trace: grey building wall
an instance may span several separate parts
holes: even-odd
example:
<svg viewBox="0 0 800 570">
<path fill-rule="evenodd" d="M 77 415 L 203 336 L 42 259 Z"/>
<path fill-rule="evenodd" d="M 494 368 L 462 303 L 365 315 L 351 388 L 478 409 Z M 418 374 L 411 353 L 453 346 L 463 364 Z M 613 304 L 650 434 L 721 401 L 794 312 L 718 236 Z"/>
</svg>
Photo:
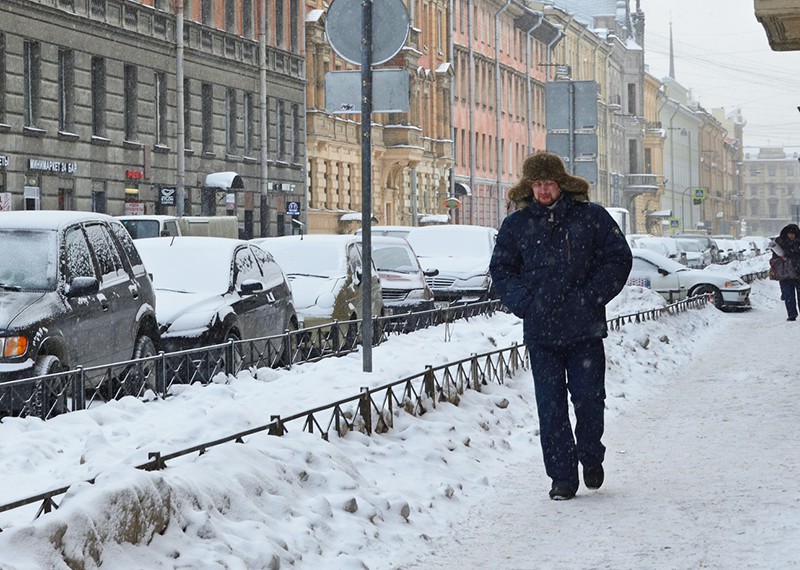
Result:
<svg viewBox="0 0 800 570">
<path fill-rule="evenodd" d="M 122 0 L 76 2 L 57 0 L 4 0 L 0 22 L 0 181 L 1 207 L 24 210 L 26 190 L 31 199 L 38 192 L 39 208 L 52 209 L 103 210 L 113 215 L 123 214 L 129 201 L 142 202 L 147 212 L 175 213 L 175 206 L 157 206 L 160 187 L 174 187 L 177 182 L 177 108 L 175 15 L 139 3 Z M 188 94 L 185 186 L 187 190 L 186 214 L 235 212 L 241 220 L 256 220 L 248 229 L 254 236 L 262 233 L 258 226 L 261 182 L 258 42 L 186 20 L 185 25 L 185 76 Z M 269 198 L 271 224 L 276 221 L 289 200 L 300 200 L 305 192 L 305 151 L 304 56 L 267 46 L 268 185 L 273 188 Z M 73 123 L 68 130 L 59 129 L 59 50 L 72 50 L 74 77 L 72 112 Z M 37 42 L 40 54 L 38 119 L 31 125 L 25 120 L 26 76 L 24 42 Z M 106 91 L 105 132 L 92 132 L 92 58 L 105 59 Z M 242 178 L 244 189 L 235 192 L 235 210 L 226 207 L 226 192 L 202 189 L 207 174 L 232 170 Z M 136 68 L 136 133 L 125 138 L 125 65 Z M 156 134 L 156 72 L 166 79 L 166 135 L 161 141 Z M 202 84 L 210 85 L 212 127 L 210 149 L 203 149 L 203 107 L 210 103 L 203 95 Z M 251 116 L 247 126 L 253 133 L 245 153 L 245 94 L 252 98 Z M 236 101 L 235 112 L 228 113 L 228 89 Z M 229 137 L 228 121 L 233 120 L 235 136 Z M 204 194 L 209 205 L 201 212 Z M 274 226 L 269 233 L 281 233 Z"/>
</svg>

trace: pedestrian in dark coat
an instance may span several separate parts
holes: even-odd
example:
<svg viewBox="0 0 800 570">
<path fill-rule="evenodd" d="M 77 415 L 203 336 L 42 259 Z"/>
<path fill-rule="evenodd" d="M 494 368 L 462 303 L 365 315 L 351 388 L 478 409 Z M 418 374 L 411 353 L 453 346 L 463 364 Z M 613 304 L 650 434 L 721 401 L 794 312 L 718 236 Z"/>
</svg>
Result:
<svg viewBox="0 0 800 570">
<path fill-rule="evenodd" d="M 770 266 L 776 269 L 776 277 L 779 282 L 781 293 L 781 297 L 784 301 L 787 313 L 787 321 L 796 321 L 798 314 L 798 305 L 800 305 L 800 227 L 796 224 L 792 223 L 785 226 L 771 246 L 773 254 Z"/>
<path fill-rule="evenodd" d="M 524 160 L 522 178 L 509 192 L 509 198 L 519 207 L 502 222 L 490 266 L 493 285 L 504 305 L 523 320 L 524 339 L 529 351 L 535 390 L 544 462 L 547 474 L 552 480 L 551 499 L 572 499 L 579 488 L 578 461 L 583 465 L 584 484 L 591 489 L 599 488 L 604 478 L 603 464 L 605 449 L 601 441 L 604 429 L 605 357 L 602 339 L 607 336 L 605 305 L 622 290 L 630 272 L 633 257 L 625 238 L 613 219 L 602 206 L 588 201 L 589 182 L 566 173 L 561 157 L 547 152 L 539 152 Z M 568 394 L 573 402 L 576 419 L 574 436 L 569 415 Z"/>
</svg>

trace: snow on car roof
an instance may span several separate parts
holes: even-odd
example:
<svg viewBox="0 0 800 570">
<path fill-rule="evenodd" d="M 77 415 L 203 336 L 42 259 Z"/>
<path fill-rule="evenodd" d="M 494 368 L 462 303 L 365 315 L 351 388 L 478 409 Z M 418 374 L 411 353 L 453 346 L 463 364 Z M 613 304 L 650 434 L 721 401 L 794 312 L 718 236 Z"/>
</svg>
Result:
<svg viewBox="0 0 800 570">
<path fill-rule="evenodd" d="M 49 230 L 58 228 L 71 223 L 82 221 L 99 220 L 114 221 L 113 217 L 101 213 L 77 211 L 43 210 L 25 210 L 25 211 L 0 212 L 0 228 L 19 228 Z"/>
</svg>

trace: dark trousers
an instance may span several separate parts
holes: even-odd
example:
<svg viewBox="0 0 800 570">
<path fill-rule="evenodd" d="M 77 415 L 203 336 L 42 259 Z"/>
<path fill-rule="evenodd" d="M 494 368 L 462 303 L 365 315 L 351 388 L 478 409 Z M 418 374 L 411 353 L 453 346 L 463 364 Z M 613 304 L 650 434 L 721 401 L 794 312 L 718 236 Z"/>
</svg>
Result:
<svg viewBox="0 0 800 570">
<path fill-rule="evenodd" d="M 787 311 L 787 317 L 792 318 L 796 318 L 798 315 L 798 302 L 800 302 L 800 280 L 781 280 L 779 283 L 783 300 Z"/>
<path fill-rule="evenodd" d="M 567 483 L 578 489 L 578 461 L 585 466 L 597 466 L 603 462 L 605 450 L 601 440 L 604 431 L 605 385 L 605 356 L 602 338 L 558 346 L 529 344 L 528 348 L 533 376 L 540 430 L 540 437 L 546 473 L 554 481 Z M 572 401 L 576 420 L 574 437 L 569 414 L 568 393 Z"/>
</svg>

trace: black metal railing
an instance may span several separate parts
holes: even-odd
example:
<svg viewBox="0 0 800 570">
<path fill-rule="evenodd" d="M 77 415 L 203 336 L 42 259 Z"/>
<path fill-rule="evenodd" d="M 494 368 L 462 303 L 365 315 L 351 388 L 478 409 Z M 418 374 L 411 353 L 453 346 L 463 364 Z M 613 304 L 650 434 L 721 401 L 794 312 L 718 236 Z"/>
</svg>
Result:
<svg viewBox="0 0 800 570">
<path fill-rule="evenodd" d="M 246 369 L 290 367 L 295 364 L 318 361 L 324 358 L 343 355 L 355 351 L 362 342 L 362 320 L 338 321 L 311 328 L 288 330 L 282 335 L 229 342 L 200 348 L 160 354 L 150 357 L 93 367 L 82 367 L 48 375 L 0 383 L 0 416 L 35 416 L 46 420 L 62 413 L 85 409 L 101 403 L 127 396 L 165 398 L 174 384 L 209 383 L 218 375 L 233 376 Z M 372 344 L 377 346 L 393 334 L 400 334 L 472 317 L 492 314 L 501 309 L 500 301 L 495 300 L 478 303 L 457 304 L 444 308 L 374 318 Z"/>
</svg>

